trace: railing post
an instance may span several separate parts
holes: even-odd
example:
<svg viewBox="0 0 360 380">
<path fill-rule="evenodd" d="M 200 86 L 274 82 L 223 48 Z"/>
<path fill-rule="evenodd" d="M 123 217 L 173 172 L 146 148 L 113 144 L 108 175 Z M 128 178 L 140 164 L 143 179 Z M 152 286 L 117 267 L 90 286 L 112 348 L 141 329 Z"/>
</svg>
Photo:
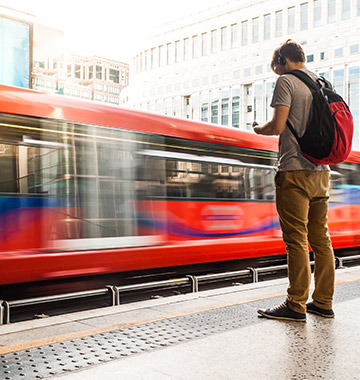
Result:
<svg viewBox="0 0 360 380">
<path fill-rule="evenodd" d="M 198 292 L 198 278 L 196 276 L 192 275 L 187 275 L 186 277 L 190 280 L 191 284 L 191 288 L 192 292 Z"/>
<path fill-rule="evenodd" d="M 252 274 L 252 278 L 254 283 L 257 283 L 258 281 L 258 272 L 256 268 L 249 267 L 246 269 L 250 270 L 250 271 Z"/>
<path fill-rule="evenodd" d="M 111 293 L 112 305 L 110 306 L 116 306 L 120 305 L 120 294 L 119 289 L 115 286 L 107 285 L 106 287 Z"/>
<path fill-rule="evenodd" d="M 3 300 L 0 300 L 0 325 L 4 324 L 4 313 Z"/>
<path fill-rule="evenodd" d="M 1 303 L 0 310 L 1 308 L 0 314 L 1 312 L 2 316 L 0 324 L 9 324 L 10 322 L 10 306 L 8 302 L 6 301 L 2 301 Z"/>
<path fill-rule="evenodd" d="M 342 269 L 346 268 L 343 264 L 344 261 L 342 257 L 334 257 L 336 258 L 334 259 L 338 261 L 338 269 Z"/>
</svg>

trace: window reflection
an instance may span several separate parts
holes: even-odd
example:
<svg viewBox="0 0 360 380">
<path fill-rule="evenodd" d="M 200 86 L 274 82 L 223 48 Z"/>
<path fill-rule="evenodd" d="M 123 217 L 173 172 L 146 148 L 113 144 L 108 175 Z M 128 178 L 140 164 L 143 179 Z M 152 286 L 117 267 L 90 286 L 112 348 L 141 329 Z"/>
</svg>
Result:
<svg viewBox="0 0 360 380">
<path fill-rule="evenodd" d="M 208 162 L 195 162 L 165 158 L 152 158 L 152 162 L 148 159 L 148 164 L 144 166 L 149 178 L 143 185 L 147 187 L 141 191 L 142 196 L 153 197 L 183 198 L 194 199 L 227 199 L 250 200 L 259 200 L 270 201 L 274 200 L 274 188 L 273 183 L 274 171 L 271 167 L 258 169 L 256 168 L 217 164 L 213 164 Z M 166 175 L 165 182 L 166 194 L 159 194 L 160 182 L 154 180 L 158 174 L 155 167 L 164 166 Z"/>
</svg>

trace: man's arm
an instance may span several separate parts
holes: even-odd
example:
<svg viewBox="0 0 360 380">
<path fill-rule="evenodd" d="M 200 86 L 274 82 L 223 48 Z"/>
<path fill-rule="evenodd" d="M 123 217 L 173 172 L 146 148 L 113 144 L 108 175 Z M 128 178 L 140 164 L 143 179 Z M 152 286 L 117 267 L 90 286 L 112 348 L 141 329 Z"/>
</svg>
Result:
<svg viewBox="0 0 360 380">
<path fill-rule="evenodd" d="M 261 126 L 255 121 L 254 121 L 252 125 L 253 129 L 256 134 L 269 135 L 280 135 L 285 129 L 288 116 L 290 108 L 287 106 L 279 105 L 274 107 L 274 112 L 272 120 L 268 122 Z"/>
</svg>

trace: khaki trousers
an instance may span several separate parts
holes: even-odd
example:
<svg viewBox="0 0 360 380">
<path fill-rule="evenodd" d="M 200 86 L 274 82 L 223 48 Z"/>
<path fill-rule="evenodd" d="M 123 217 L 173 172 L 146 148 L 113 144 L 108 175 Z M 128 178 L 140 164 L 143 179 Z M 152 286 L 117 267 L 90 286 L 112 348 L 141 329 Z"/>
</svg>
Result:
<svg viewBox="0 0 360 380">
<path fill-rule="evenodd" d="M 309 261 L 309 243 L 314 255 L 315 266 L 314 270 L 315 288 L 312 296 L 314 305 L 326 309 L 331 309 L 334 291 L 335 271 L 335 260 L 327 225 L 330 173 L 326 171 L 290 171 L 286 172 L 278 172 L 275 177 L 276 195 L 276 205 L 284 241 L 288 255 L 288 273 L 289 283 L 287 300 L 290 308 L 295 312 L 306 313 L 306 303 L 308 299 L 311 275 L 311 270 Z"/>
</svg>

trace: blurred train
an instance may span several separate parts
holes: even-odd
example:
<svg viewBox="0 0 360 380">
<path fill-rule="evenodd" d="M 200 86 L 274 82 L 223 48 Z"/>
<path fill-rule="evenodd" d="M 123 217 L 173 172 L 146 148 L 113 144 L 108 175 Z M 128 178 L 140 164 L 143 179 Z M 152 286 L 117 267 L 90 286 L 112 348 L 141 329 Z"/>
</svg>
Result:
<svg viewBox="0 0 360 380">
<path fill-rule="evenodd" d="M 0 285 L 49 280 L 206 263 L 219 262 L 285 254 L 274 203 L 275 199 L 273 180 L 277 155 L 278 138 L 258 136 L 250 132 L 130 110 L 17 88 L 0 85 Z M 346 249 L 360 246 L 360 152 L 352 152 L 347 162 L 332 167 L 332 179 L 329 224 L 334 249 Z"/>
</svg>

